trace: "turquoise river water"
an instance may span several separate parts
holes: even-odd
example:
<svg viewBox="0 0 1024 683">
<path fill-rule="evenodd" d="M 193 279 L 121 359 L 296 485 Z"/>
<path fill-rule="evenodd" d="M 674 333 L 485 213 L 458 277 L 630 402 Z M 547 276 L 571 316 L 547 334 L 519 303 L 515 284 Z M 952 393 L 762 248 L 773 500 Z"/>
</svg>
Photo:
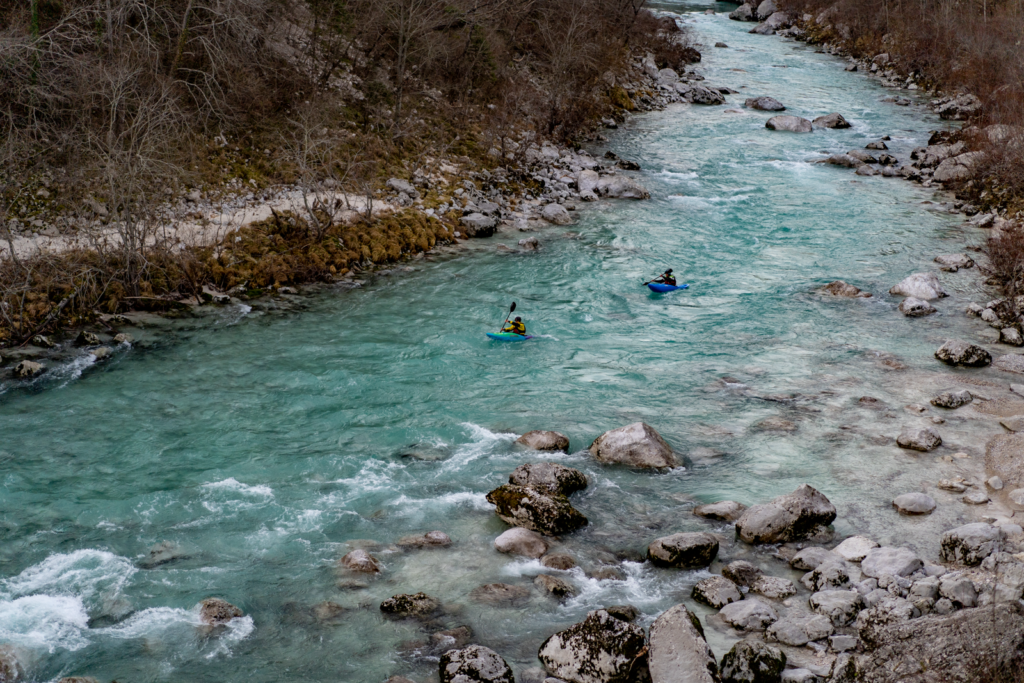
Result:
<svg viewBox="0 0 1024 683">
<path fill-rule="evenodd" d="M 448 609 L 435 628 L 465 625 L 521 672 L 534 666 L 541 641 L 600 605 L 632 603 L 644 612 L 644 622 L 683 599 L 705 571 L 660 570 L 636 561 L 653 537 L 705 528 L 723 534 L 722 558 L 750 557 L 771 564 L 770 551 L 739 547 L 727 527 L 692 516 L 693 504 L 729 498 L 751 505 L 810 482 L 838 505 L 837 531 L 908 543 L 952 520 L 951 511 L 920 520 L 895 516 L 888 503 L 900 487 L 916 487 L 936 457 L 899 452 L 891 439 L 911 417 L 900 407 L 928 398 L 915 385 L 938 386 L 955 372 L 938 367 L 930 354 L 962 321 L 965 301 L 987 299 L 971 272 L 940 275 L 952 296 L 928 319 L 905 319 L 886 290 L 909 273 L 934 269 L 931 259 L 983 239 L 937 205 L 945 198 L 903 181 L 808 162 L 891 134 L 890 147 L 903 159 L 942 123 L 923 107 L 882 103 L 891 92 L 804 44 L 746 33 L 753 26 L 702 13 L 709 6 L 662 2 L 659 8 L 682 13 L 705 48 L 701 69 L 710 83 L 740 90 L 722 107 L 679 106 L 634 117 L 603 147 L 640 162 L 651 201 L 581 204 L 575 226 L 541 228 L 539 253 L 501 253 L 523 235 L 509 232 L 409 262 L 356 288 L 330 288 L 290 308 L 223 309 L 213 322 L 177 324 L 101 366 L 72 366 L 0 392 L 0 641 L 16 649 L 32 682 L 76 674 L 123 681 L 381 681 L 392 674 L 433 681 L 437 663 L 417 645 L 427 634 L 416 624 L 384 620 L 376 606 L 390 595 L 423 591 L 444 601 Z M 506 528 L 483 497 L 518 465 L 538 458 L 511 443 L 530 429 L 554 429 L 570 436 L 573 453 L 555 459 L 587 472 L 591 486 L 573 499 L 592 524 L 558 543 L 581 567 L 563 574 L 581 593 L 561 605 L 531 587 L 540 564 L 495 553 L 490 542 Z M 687 467 L 658 475 L 599 465 L 584 450 L 600 432 L 639 420 L 652 424 L 687 460 Z M 843 112 L 854 128 L 797 135 L 765 130 L 767 114 L 741 108 L 745 96 L 772 94 L 799 116 Z M 336 575 L 335 562 L 352 547 L 369 545 L 385 567 L 382 576 L 360 587 Z M 197 602 L 213 595 L 240 606 L 247 616 L 212 634 L 198 628 Z M 476 604 L 471 589 L 492 582 L 523 584 L 535 592 L 522 604 L 505 607 Z M 496 328 L 513 299 L 537 340 L 519 344 L 489 342 L 483 332 Z M 455 540 L 448 550 L 399 551 L 392 543 L 403 535 L 440 528 Z M 653 296 L 640 283 L 670 266 L 692 287 L 675 295 Z M 829 299 L 813 290 L 838 278 L 876 294 L 870 299 Z M 141 567 L 150 547 L 166 540 L 186 556 L 156 568 Z M 970 428 L 950 421 L 943 436 L 954 449 L 972 449 Z M 311 607 L 328 599 L 346 608 L 329 624 L 310 617 Z M 756 423 L 772 416 L 795 423 L 795 432 L 765 431 Z M 619 567 L 624 578 L 597 580 L 586 575 L 603 564 Z M 736 636 L 713 630 L 708 635 L 719 657 Z M 888 413 L 857 403 L 866 394 L 880 399 Z"/>
</svg>

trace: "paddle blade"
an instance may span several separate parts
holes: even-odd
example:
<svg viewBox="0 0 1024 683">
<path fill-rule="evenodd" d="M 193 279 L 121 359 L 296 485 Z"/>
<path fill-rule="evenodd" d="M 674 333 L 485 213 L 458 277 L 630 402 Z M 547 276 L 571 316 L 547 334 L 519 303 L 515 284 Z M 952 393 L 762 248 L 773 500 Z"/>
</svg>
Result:
<svg viewBox="0 0 1024 683">
<path fill-rule="evenodd" d="M 510 309 L 510 313 L 514 312 L 516 308 L 516 302 L 512 302 Z"/>
</svg>

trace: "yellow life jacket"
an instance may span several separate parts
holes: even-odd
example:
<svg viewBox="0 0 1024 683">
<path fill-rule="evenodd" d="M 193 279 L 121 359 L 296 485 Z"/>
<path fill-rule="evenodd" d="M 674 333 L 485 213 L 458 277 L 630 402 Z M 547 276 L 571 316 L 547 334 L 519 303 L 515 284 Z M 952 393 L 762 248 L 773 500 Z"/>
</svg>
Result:
<svg viewBox="0 0 1024 683">
<path fill-rule="evenodd" d="M 508 323 L 508 326 L 502 331 L 517 333 L 515 334 L 526 335 L 526 325 L 522 322 L 518 322 L 512 321 Z"/>
</svg>

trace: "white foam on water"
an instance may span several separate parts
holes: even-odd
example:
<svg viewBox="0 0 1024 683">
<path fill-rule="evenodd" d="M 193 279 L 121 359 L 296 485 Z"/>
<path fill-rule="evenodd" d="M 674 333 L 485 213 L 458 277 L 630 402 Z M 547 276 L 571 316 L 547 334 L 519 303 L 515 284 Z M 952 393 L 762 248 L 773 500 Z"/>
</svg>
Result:
<svg viewBox="0 0 1024 683">
<path fill-rule="evenodd" d="M 683 195 L 669 195 L 668 198 L 672 203 L 681 204 L 693 209 L 708 209 L 712 206 L 704 199 L 699 197 Z"/>
<path fill-rule="evenodd" d="M 249 486 L 241 483 L 232 477 L 221 481 L 203 484 L 201 487 L 214 490 L 226 490 L 235 491 L 249 495 L 267 497 L 273 497 L 273 490 L 268 485 L 261 485 Z"/>
<path fill-rule="evenodd" d="M 63 388 L 80 377 L 87 368 L 95 364 L 98 360 L 90 352 L 77 357 L 65 364 L 56 366 L 52 368 L 46 373 L 40 375 L 39 379 L 43 379 L 63 381 L 58 388 Z"/>
<path fill-rule="evenodd" d="M 112 626 L 94 630 L 93 633 L 120 639 L 129 639 L 158 636 L 172 629 L 179 629 L 185 626 L 194 628 L 202 625 L 198 612 L 176 608 L 162 607 L 146 609 L 134 614 L 122 622 Z"/>
<path fill-rule="evenodd" d="M 72 596 L 32 595 L 9 601 L 0 601 L 0 642 L 35 650 L 45 650 L 51 654 L 60 649 L 71 651 L 79 650 L 89 644 L 83 633 L 88 627 L 89 618 L 82 600 Z"/>
<path fill-rule="evenodd" d="M 486 499 L 486 494 L 471 492 L 455 492 L 436 497 L 424 499 L 411 498 L 403 494 L 390 504 L 401 508 L 400 514 L 420 514 L 420 508 L 433 506 L 444 507 L 468 506 L 478 510 L 492 510 L 492 505 Z"/>
<path fill-rule="evenodd" d="M 254 621 L 250 615 L 233 619 L 225 625 L 226 631 L 220 634 L 212 643 L 211 651 L 206 656 L 207 660 L 222 656 L 232 656 L 231 648 L 247 638 L 255 629 Z"/>
<path fill-rule="evenodd" d="M 666 170 L 662 170 L 662 171 L 653 175 L 664 177 L 673 180 L 688 180 L 695 179 L 699 177 L 696 172 L 674 172 Z"/>
<path fill-rule="evenodd" d="M 118 595 L 134 574 L 138 571 L 131 561 L 109 552 L 91 549 L 83 549 L 67 554 L 53 554 L 42 562 L 26 569 L 17 576 L 0 582 L 0 596 L 12 598 L 36 594 L 73 596 L 81 599 L 87 604 L 103 599 L 111 599 Z"/>
<path fill-rule="evenodd" d="M 456 447 L 452 457 L 443 463 L 439 471 L 446 476 L 453 471 L 461 470 L 465 465 L 483 457 L 504 456 L 508 453 L 495 453 L 496 448 L 506 445 L 517 439 L 519 435 L 512 433 L 497 433 L 475 424 L 467 422 L 460 425 L 469 431 L 471 441 Z"/>
</svg>

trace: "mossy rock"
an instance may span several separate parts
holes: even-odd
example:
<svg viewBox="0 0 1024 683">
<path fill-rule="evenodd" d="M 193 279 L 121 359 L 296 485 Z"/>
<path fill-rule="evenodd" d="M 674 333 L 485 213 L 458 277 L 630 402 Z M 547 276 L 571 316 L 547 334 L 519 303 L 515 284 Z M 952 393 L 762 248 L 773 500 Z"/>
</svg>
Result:
<svg viewBox="0 0 1024 683">
<path fill-rule="evenodd" d="M 572 506 L 565 496 L 545 493 L 529 487 L 507 484 L 501 486 L 487 494 L 487 500 L 496 506 L 496 512 L 501 519 L 510 525 L 523 527 L 548 535 L 558 535 L 570 533 L 588 524 L 587 518 Z"/>
</svg>

